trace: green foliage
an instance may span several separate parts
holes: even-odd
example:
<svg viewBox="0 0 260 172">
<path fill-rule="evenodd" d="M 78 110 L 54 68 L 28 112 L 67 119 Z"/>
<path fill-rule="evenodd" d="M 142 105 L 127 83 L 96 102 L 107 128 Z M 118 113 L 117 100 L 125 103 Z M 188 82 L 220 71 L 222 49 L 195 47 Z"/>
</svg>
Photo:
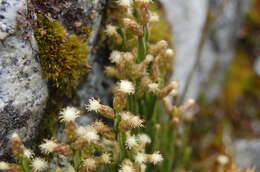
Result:
<svg viewBox="0 0 260 172">
<path fill-rule="evenodd" d="M 86 72 L 86 58 L 88 51 L 86 42 L 86 38 L 81 38 L 73 34 L 68 34 L 65 29 L 59 21 L 50 21 L 43 15 L 39 14 L 37 21 L 37 28 L 35 31 L 35 35 L 39 48 L 39 53 L 38 51 L 41 66 L 42 66 L 44 77 L 50 81 L 52 88 L 56 88 L 59 90 L 59 94 L 66 95 L 70 95 L 71 91 L 78 85 L 78 81 L 81 75 Z"/>
</svg>

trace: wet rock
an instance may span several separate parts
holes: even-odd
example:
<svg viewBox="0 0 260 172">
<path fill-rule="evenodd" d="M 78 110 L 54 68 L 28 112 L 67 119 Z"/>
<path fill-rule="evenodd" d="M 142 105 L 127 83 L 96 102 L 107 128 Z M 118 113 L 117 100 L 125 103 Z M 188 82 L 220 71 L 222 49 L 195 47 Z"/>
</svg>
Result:
<svg viewBox="0 0 260 172">
<path fill-rule="evenodd" d="M 250 0 L 235 0 L 229 1 L 221 7 L 224 1 L 208 0 L 192 0 L 188 1 L 178 0 L 162 0 L 166 9 L 168 20 L 172 25 L 174 38 L 176 47 L 176 57 L 175 72 L 172 78 L 180 81 L 180 91 L 185 100 L 190 97 L 197 98 L 201 92 L 205 93 L 207 99 L 210 100 L 219 94 L 222 86 L 229 63 L 233 57 L 234 45 L 240 25 L 243 19 L 243 15 L 248 7 Z M 200 45 L 206 32 L 205 29 L 209 26 L 205 26 L 207 19 L 209 9 L 214 12 L 221 9 L 218 16 L 209 29 L 209 33 L 202 46 Z M 195 61 L 199 58 L 198 62 Z"/>
<path fill-rule="evenodd" d="M 259 160 L 260 154 L 260 139 L 254 139 L 250 140 L 242 139 L 243 140 L 239 140 L 235 141 L 234 146 L 234 148 L 235 160 L 238 166 L 241 167 L 245 168 L 254 166 L 258 169 L 260 169 L 260 158 Z"/>
</svg>

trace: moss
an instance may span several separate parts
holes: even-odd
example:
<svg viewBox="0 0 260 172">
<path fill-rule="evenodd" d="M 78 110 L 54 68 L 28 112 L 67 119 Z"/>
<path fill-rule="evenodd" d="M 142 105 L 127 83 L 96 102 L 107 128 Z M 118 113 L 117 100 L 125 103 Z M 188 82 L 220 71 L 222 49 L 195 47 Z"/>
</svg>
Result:
<svg viewBox="0 0 260 172">
<path fill-rule="evenodd" d="M 81 75 L 87 71 L 86 64 L 86 58 L 88 51 L 86 42 L 86 38 L 81 38 L 73 34 L 68 34 L 61 22 L 57 21 L 50 21 L 43 15 L 39 13 L 37 20 L 37 28 L 35 31 L 35 36 L 38 43 L 39 49 L 38 53 L 43 72 L 44 77 L 50 82 L 51 88 L 57 88 L 60 95 L 70 95 L 73 89 L 78 86 L 78 81 Z"/>
</svg>

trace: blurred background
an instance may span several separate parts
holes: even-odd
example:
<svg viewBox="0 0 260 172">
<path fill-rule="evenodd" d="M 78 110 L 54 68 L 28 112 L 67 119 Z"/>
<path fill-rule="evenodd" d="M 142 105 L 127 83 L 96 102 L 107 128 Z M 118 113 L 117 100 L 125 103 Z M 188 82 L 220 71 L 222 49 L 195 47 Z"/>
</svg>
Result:
<svg viewBox="0 0 260 172">
<path fill-rule="evenodd" d="M 191 138 L 190 143 L 194 150 L 192 158 L 195 159 L 191 165 L 194 171 L 209 171 L 206 169 L 219 169 L 214 167 L 221 165 L 228 169 L 235 164 L 240 167 L 250 167 L 254 166 L 260 170 L 260 74 L 260 0 L 162 0 L 162 5 L 164 6 L 166 17 L 171 26 L 173 40 L 176 52 L 176 58 L 174 72 L 171 79 L 180 81 L 180 93 L 182 101 L 192 98 L 198 100 L 199 108 L 191 123 Z"/>
</svg>

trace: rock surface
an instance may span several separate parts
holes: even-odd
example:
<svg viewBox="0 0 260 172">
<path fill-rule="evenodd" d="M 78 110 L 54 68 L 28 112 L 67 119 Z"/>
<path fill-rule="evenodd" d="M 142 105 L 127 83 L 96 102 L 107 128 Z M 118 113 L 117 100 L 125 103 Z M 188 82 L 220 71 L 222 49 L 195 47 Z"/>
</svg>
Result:
<svg viewBox="0 0 260 172">
<path fill-rule="evenodd" d="M 192 0 L 188 1 L 178 0 L 162 0 L 165 7 L 168 20 L 172 25 L 176 49 L 176 57 L 175 72 L 172 78 L 180 81 L 180 92 L 184 99 L 193 98 L 197 98 L 201 91 L 206 92 L 206 97 L 209 101 L 219 94 L 222 86 L 229 63 L 233 57 L 234 43 L 236 39 L 240 24 L 243 19 L 243 15 L 250 1 L 251 0 L 236 0 L 228 1 L 212 25 L 209 34 L 202 47 L 200 53 L 200 42 L 204 35 L 203 35 L 209 9 L 215 10 L 221 8 L 221 1 L 213 0 Z M 199 57 L 198 63 L 194 66 L 196 59 Z M 187 84 L 187 91 L 184 90 Z"/>
<path fill-rule="evenodd" d="M 235 159 L 236 163 L 241 167 L 247 168 L 248 167 L 254 166 L 258 169 L 260 169 L 260 158 L 259 160 L 260 154 L 260 139 L 254 139 L 250 140 L 242 139 L 243 140 L 239 140 L 235 141 L 234 145 L 234 149 Z"/>
<path fill-rule="evenodd" d="M 89 49 L 90 47 L 89 62 L 93 68 L 92 72 L 85 78 L 78 91 L 79 100 L 81 105 L 85 104 L 90 96 L 99 96 L 108 103 L 108 96 L 106 88 L 108 80 L 104 75 L 102 71 L 105 61 L 101 59 L 93 49 L 99 30 L 102 18 L 102 12 L 105 7 L 106 0 L 69 0 L 57 7 L 48 5 L 56 2 L 53 0 L 49 0 L 40 5 L 30 4 L 25 4 L 29 1 L 23 0 L 0 0 L 0 38 L 1 42 L 0 47 L 0 119 L 0 159 L 8 157 L 8 137 L 16 130 L 26 143 L 30 143 L 30 141 L 36 133 L 37 126 L 42 116 L 48 97 L 47 82 L 43 79 L 40 65 L 36 55 L 37 45 L 33 38 L 29 41 L 24 39 L 24 32 L 28 35 L 34 35 L 30 25 L 20 27 L 17 19 L 22 18 L 26 21 L 23 15 L 23 11 L 28 11 L 27 6 L 34 7 L 36 12 L 39 11 L 45 13 L 49 10 L 57 14 L 55 19 L 60 20 L 71 34 L 75 31 L 72 24 L 80 23 L 91 27 L 92 33 L 89 39 Z M 82 119 L 83 122 L 90 119 L 86 117 Z M 62 8 L 63 5 L 69 8 Z M 62 10 L 57 12 L 54 10 Z M 29 14 L 31 15 L 32 10 Z"/>
<path fill-rule="evenodd" d="M 39 64 L 36 60 L 33 48 L 36 45 L 34 41 L 24 40 L 19 30 L 24 28 L 17 28 L 17 18 L 21 16 L 17 13 L 21 10 L 26 9 L 26 0 L 0 0 L 0 37 L 1 41 L 0 48 L 0 157 L 4 157 L 6 155 L 9 135 L 15 131 L 17 131 L 26 142 L 30 141 L 35 131 L 40 120 L 47 100 L 48 94 L 46 83 L 41 76 L 41 69 Z"/>
</svg>

